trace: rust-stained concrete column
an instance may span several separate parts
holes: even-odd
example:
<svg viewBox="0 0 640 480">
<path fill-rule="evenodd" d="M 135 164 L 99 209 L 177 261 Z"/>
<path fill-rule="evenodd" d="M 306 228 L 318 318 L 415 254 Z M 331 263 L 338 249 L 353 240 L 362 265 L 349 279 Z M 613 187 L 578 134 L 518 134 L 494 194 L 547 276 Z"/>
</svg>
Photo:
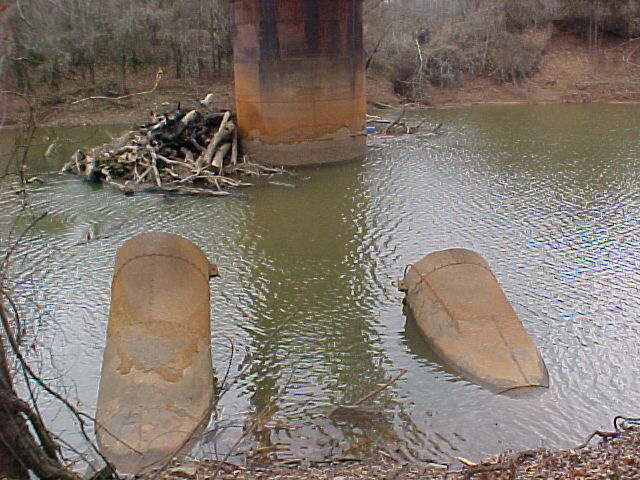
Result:
<svg viewBox="0 0 640 480">
<path fill-rule="evenodd" d="M 109 321 L 96 416 L 98 424 L 96 430 L 98 442 L 104 454 L 119 470 L 133 473 L 172 454 L 187 442 L 209 411 L 212 400 L 213 378 L 210 344 L 209 283 L 210 265 L 206 257 L 195 245 L 181 237 L 165 233 L 149 233 L 132 238 L 123 245 L 116 256 Z"/>
<path fill-rule="evenodd" d="M 273 165 L 303 166 L 342 162 L 362 157 L 366 146 L 364 133 L 366 110 L 362 22 L 362 0 L 235 0 L 233 4 L 234 30 L 235 93 L 238 124 L 244 152 L 254 156 L 255 161 Z"/>
<path fill-rule="evenodd" d="M 500 392 L 520 387 L 535 386 L 548 386 L 549 381 L 546 366 L 485 260 L 477 253 L 463 249 L 451 249 L 429 254 L 408 269 L 400 287 L 406 292 L 406 301 L 423 336 L 438 355 L 470 380 Z"/>
</svg>

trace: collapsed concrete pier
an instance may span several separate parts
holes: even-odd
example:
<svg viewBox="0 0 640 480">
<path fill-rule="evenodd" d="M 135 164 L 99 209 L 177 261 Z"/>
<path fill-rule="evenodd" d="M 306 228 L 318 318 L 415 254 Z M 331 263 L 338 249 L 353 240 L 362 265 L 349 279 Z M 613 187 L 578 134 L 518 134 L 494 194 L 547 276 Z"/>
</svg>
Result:
<svg viewBox="0 0 640 480">
<path fill-rule="evenodd" d="M 423 337 L 441 359 L 471 381 L 498 392 L 524 387 L 548 387 L 549 383 L 547 368 L 535 345 L 527 333 L 485 260 L 478 253 L 465 249 L 455 248 L 428 254 L 418 262 L 409 266 L 399 288 L 406 293 L 406 302 Z"/>
<path fill-rule="evenodd" d="M 236 107 L 240 135 L 243 151 L 262 164 L 295 166 L 316 165 L 343 162 L 363 157 L 365 150 L 365 135 L 366 105 L 362 21 L 362 0 L 234 0 L 233 5 L 234 29 L 234 60 Z"/>
<path fill-rule="evenodd" d="M 96 414 L 96 436 L 102 452 L 120 472 L 136 473 L 177 453 L 186 446 L 198 428 L 208 421 L 213 395 L 213 373 L 210 347 L 209 278 L 217 273 L 204 254 L 192 243 L 181 237 L 165 233 L 150 233 L 137 236 L 124 243 L 116 257 L 112 286 L 110 312 Z"/>
</svg>

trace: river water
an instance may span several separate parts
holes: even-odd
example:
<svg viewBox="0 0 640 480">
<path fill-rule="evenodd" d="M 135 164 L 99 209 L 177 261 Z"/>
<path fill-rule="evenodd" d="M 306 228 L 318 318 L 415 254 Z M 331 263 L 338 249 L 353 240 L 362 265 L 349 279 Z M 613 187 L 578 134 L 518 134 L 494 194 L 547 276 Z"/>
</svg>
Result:
<svg viewBox="0 0 640 480">
<path fill-rule="evenodd" d="M 0 192 L 0 224 L 5 235 L 13 225 L 17 233 L 42 213 L 48 213 L 27 232 L 14 257 L 15 294 L 26 321 L 38 331 L 31 353 L 41 366 L 42 373 L 91 414 L 94 410 L 108 315 L 113 258 L 120 244 L 137 233 L 162 230 L 185 236 L 199 246 L 220 269 L 222 277 L 211 280 L 213 349 L 217 377 L 221 381 L 229 364 L 228 386 L 211 425 L 194 452 L 199 457 L 220 456 L 235 446 L 234 462 L 252 459 L 321 459 L 328 456 L 361 455 L 378 447 L 395 456 L 448 461 L 457 455 L 475 459 L 511 448 L 570 447 L 580 443 L 593 428 L 607 428 L 615 415 L 639 416 L 640 385 L 640 107 L 631 105 L 549 105 L 541 106 L 494 106 L 419 112 L 414 116 L 445 125 L 441 136 L 370 137 L 368 157 L 360 163 L 299 171 L 297 177 L 276 178 L 276 185 L 264 182 L 230 198 L 186 198 L 140 195 L 129 197 L 67 177 L 40 175 L 46 183 L 29 185 L 26 210 L 9 187 Z M 456 246 L 477 250 L 487 260 L 549 367 L 551 388 L 515 398 L 491 393 L 455 375 L 430 353 L 402 311 L 402 296 L 394 285 L 406 266 L 432 251 Z M 56 169 L 76 146 L 100 143 L 119 129 L 54 129 L 38 133 L 31 173 Z M 356 419 L 327 420 L 325 414 L 337 406 L 355 402 L 402 369 L 408 370 L 400 380 L 370 401 Z M 75 443 L 74 426 L 59 406 L 43 396 L 43 409 L 51 424 Z M 41 160 L 40 153 L 55 138 L 67 140 L 58 153 Z"/>
</svg>

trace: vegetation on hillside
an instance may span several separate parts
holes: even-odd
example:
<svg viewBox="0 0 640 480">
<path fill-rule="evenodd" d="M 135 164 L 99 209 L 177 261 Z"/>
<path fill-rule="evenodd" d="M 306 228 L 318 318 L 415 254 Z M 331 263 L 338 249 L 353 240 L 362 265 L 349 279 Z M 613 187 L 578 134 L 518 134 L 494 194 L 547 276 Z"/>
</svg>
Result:
<svg viewBox="0 0 640 480">
<path fill-rule="evenodd" d="M 54 103 L 62 97 L 50 94 L 73 87 L 78 95 L 96 92 L 122 94 L 130 90 L 130 78 L 139 71 L 156 71 L 160 68 L 173 77 L 206 80 L 232 71 L 232 26 L 229 0 L 24 0 L 0 0 L 0 16 L 5 17 L 5 28 L 2 36 L 10 51 L 10 63 L 5 85 L 24 93 L 49 92 L 43 100 Z M 612 34 L 630 40 L 640 35 L 640 0 L 382 0 L 365 0 L 366 67 L 388 76 L 394 83 L 395 91 L 409 98 L 419 98 L 426 86 L 452 87 L 469 77 L 485 76 L 500 82 L 521 80 L 534 71 L 553 29 L 586 37 L 594 49 L 603 35 Z"/>
<path fill-rule="evenodd" d="M 522 80 L 534 71 L 553 31 L 565 32 L 588 38 L 592 47 L 597 48 L 603 35 L 613 34 L 628 39 L 640 36 L 640 2 L 636 0 L 511 0 L 419 0 L 369 2 L 365 23 L 367 28 L 368 67 L 383 70 L 394 82 L 394 91 L 408 98 L 420 98 L 426 86 L 452 87 L 469 77 L 490 77 L 499 82 Z"/>
<path fill-rule="evenodd" d="M 231 31 L 227 1 L 189 0 L 168 1 L 160 0 L 21 0 L 7 10 L 9 28 L 6 34 L 11 40 L 13 80 L 17 89 L 31 93 L 37 85 L 43 85 L 55 92 L 66 79 L 74 79 L 80 87 L 97 85 L 107 73 L 108 87 L 117 92 L 126 92 L 129 75 L 145 67 L 162 68 L 173 71 L 175 76 L 215 74 L 230 69 L 231 47 Z"/>
</svg>

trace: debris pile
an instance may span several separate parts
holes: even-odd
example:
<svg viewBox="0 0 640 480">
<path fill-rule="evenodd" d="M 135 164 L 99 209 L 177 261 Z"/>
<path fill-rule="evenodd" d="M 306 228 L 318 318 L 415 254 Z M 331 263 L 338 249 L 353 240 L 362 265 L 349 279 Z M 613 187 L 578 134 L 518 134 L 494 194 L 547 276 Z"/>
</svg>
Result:
<svg viewBox="0 0 640 480">
<path fill-rule="evenodd" d="M 499 480 L 516 479 L 565 479 L 569 478 L 592 479 L 640 479 L 640 418 L 630 418 L 618 416 L 613 419 L 614 431 L 596 430 L 589 435 L 585 442 L 575 448 L 557 451 L 545 449 L 527 450 L 511 454 L 501 454 L 488 461 L 476 465 L 469 462 L 462 462 L 465 467 L 462 472 L 465 478 L 473 478 Z M 589 444 L 593 438 L 599 438 L 600 442 L 591 448 Z"/>
<path fill-rule="evenodd" d="M 140 191 L 211 196 L 230 195 L 230 189 L 252 185 L 241 178 L 248 175 L 268 175 L 284 173 L 283 169 L 267 167 L 253 163 L 240 153 L 235 118 L 231 111 L 220 111 L 213 106 L 213 95 L 209 94 L 204 100 L 199 101 L 196 109 L 187 110 L 178 105 L 177 109 L 158 117 L 152 114 L 151 122 L 142 125 L 111 142 L 85 153 L 79 150 L 63 168 L 62 172 L 78 174 L 91 182 L 104 182 L 127 194 L 133 194 Z"/>
</svg>

